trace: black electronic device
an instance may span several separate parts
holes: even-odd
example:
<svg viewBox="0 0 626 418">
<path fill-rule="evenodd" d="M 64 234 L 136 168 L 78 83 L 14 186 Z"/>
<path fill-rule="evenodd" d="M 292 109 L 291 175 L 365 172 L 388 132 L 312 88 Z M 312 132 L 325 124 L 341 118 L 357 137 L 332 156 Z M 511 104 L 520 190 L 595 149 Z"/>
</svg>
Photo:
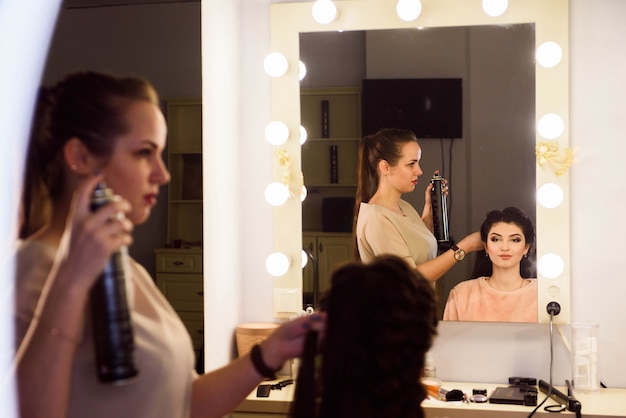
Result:
<svg viewBox="0 0 626 418">
<path fill-rule="evenodd" d="M 262 384 L 257 387 L 257 391 L 256 396 L 259 397 L 269 397 L 269 396 L 271 389 L 271 385 L 269 384 Z"/>
<path fill-rule="evenodd" d="M 517 385 L 513 385 L 508 387 L 497 387 L 489 398 L 489 403 L 504 404 L 512 404 L 529 406 L 533 406 L 537 405 L 537 389 L 526 385 L 519 386 Z"/>
<path fill-rule="evenodd" d="M 367 135 L 373 133 L 382 128 L 398 128 L 412 130 L 418 138 L 462 138 L 462 78 L 421 78 L 419 79 L 364 79 L 362 83 L 362 134 Z"/>
<path fill-rule="evenodd" d="M 567 406 L 567 410 L 574 412 L 578 415 L 580 414 L 582 409 L 582 405 L 575 397 L 571 388 L 571 384 L 566 379 L 566 383 L 568 387 L 568 396 L 553 386 L 551 389 L 549 384 L 543 380 L 539 380 L 538 384 L 539 388 L 542 392 L 547 394 L 550 393 L 550 396 L 557 401 Z"/>
<path fill-rule="evenodd" d="M 138 373 L 134 363 L 134 338 L 126 294 L 126 281 L 125 272 L 127 249 L 123 247 L 112 254 L 111 258 L 92 288 L 90 294 L 96 363 L 98 377 L 101 382 L 120 384 L 130 382 Z M 93 192 L 90 209 L 94 211 L 110 203 L 114 198 L 112 190 L 108 188 L 104 182 L 100 182 Z"/>
</svg>

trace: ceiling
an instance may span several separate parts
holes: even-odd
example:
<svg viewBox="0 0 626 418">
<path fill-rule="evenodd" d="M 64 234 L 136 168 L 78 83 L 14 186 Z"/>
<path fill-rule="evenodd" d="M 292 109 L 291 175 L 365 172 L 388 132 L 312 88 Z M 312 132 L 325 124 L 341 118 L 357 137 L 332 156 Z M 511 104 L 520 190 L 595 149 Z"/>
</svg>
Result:
<svg viewBox="0 0 626 418">
<path fill-rule="evenodd" d="M 126 5 L 155 4 L 158 3 L 171 3 L 194 2 L 199 2 L 202 0 L 63 0 L 63 7 L 67 9 L 76 8 L 85 8 L 106 7 Z"/>
</svg>

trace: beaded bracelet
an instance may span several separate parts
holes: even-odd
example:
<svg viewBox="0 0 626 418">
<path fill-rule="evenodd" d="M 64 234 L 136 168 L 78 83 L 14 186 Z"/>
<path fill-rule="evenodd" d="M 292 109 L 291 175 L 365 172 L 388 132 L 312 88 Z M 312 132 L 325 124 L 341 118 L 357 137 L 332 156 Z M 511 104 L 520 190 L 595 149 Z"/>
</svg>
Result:
<svg viewBox="0 0 626 418">
<path fill-rule="evenodd" d="M 276 371 L 281 368 L 275 370 L 271 369 L 263 360 L 260 346 L 257 342 L 252 348 L 250 352 L 250 357 L 253 365 L 255 369 L 259 374 L 268 379 L 275 380 L 276 378 Z"/>
</svg>

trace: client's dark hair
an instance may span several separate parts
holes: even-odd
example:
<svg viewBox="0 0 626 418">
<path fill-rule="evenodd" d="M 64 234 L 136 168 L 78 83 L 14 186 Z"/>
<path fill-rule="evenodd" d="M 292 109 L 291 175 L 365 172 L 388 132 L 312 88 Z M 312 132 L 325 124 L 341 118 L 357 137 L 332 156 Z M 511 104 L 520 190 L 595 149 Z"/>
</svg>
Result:
<svg viewBox="0 0 626 418">
<path fill-rule="evenodd" d="M 332 285 L 321 303 L 323 310 L 328 311 L 324 339 L 321 345 L 321 368 L 317 377 L 321 387 L 321 400 L 318 414 L 315 401 L 313 354 L 311 349 L 303 358 L 297 384 L 293 413 L 294 418 L 312 417 L 407 418 L 419 418 L 424 415 L 419 405 L 427 395 L 420 381 L 424 363 L 424 355 L 431 348 L 437 325 L 435 296 L 432 285 L 397 256 L 380 256 L 370 263 L 352 262 L 339 267 L 332 274 Z"/>
<path fill-rule="evenodd" d="M 512 223 L 520 227 L 524 236 L 526 244 L 531 244 L 527 256 L 523 258 L 520 264 L 520 273 L 523 278 L 537 278 L 536 271 L 534 243 L 535 239 L 535 230 L 532 222 L 522 210 L 515 207 L 507 207 L 501 211 L 494 210 L 487 213 L 486 218 L 481 226 L 480 231 L 482 241 L 486 244 L 489 232 L 494 224 L 502 222 L 507 223 Z M 473 271 L 471 277 L 474 278 L 491 276 L 493 269 L 491 261 L 484 250 L 480 250 L 476 255 Z"/>
</svg>

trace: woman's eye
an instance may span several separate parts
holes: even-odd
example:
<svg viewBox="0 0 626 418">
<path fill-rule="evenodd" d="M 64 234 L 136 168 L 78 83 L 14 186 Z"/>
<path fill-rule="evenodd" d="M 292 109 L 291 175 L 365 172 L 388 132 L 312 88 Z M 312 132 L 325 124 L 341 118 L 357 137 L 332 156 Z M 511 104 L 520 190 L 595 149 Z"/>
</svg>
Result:
<svg viewBox="0 0 626 418">
<path fill-rule="evenodd" d="M 152 150 L 149 148 L 144 148 L 146 149 L 142 149 L 138 150 L 136 154 L 139 156 L 143 157 L 147 157 L 151 155 L 152 154 Z"/>
</svg>

